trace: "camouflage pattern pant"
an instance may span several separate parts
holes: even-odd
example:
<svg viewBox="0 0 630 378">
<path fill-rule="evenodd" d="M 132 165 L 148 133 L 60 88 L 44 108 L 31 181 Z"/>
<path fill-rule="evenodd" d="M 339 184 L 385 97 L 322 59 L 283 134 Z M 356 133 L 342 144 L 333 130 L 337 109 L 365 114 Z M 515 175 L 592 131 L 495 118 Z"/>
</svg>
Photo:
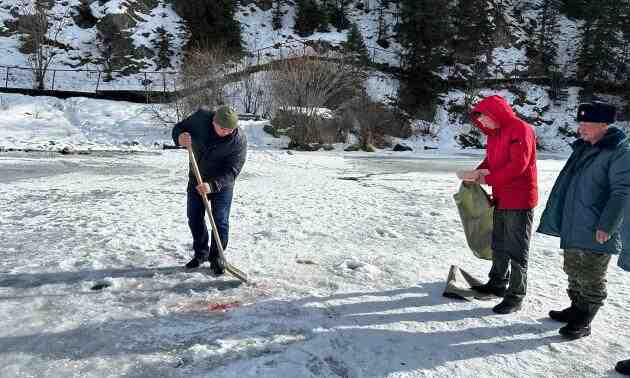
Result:
<svg viewBox="0 0 630 378">
<path fill-rule="evenodd" d="M 611 258 L 610 254 L 595 253 L 590 251 L 575 249 L 568 249 L 564 251 L 564 270 L 568 277 L 568 287 L 567 292 L 572 302 L 580 306 L 587 306 L 591 305 L 602 306 L 607 296 L 606 284 L 607 282 L 606 278 L 607 268 Z"/>
</svg>

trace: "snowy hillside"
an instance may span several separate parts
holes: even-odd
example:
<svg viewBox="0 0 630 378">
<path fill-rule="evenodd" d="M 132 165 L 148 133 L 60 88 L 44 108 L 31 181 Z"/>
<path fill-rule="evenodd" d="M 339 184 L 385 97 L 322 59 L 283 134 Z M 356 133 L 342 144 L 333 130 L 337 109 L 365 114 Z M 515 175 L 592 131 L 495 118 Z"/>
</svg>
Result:
<svg viewBox="0 0 630 378">
<path fill-rule="evenodd" d="M 89 72 L 57 72 L 55 77 L 47 75 L 47 86 L 67 90 L 94 91 L 97 85 L 99 89 L 143 89 L 147 78 L 153 89 L 165 85 L 169 90 L 175 75 L 146 74 L 141 71 L 158 70 L 160 29 L 170 38 L 169 72 L 181 69 L 183 48 L 190 38 L 189 28 L 169 1 L 116 0 L 83 2 L 78 0 L 57 2 L 51 11 L 53 15 L 62 16 L 65 4 L 71 10 L 59 39 L 64 48 L 58 48 L 53 67 L 93 70 Z M 272 28 L 273 8 L 264 9 L 260 7 L 270 2 L 248 2 L 239 6 L 236 15 L 241 27 L 244 49 L 253 54 L 257 63 L 289 54 L 292 49 L 303 51 L 303 40 L 327 42 L 337 46 L 346 40 L 348 31 L 331 28 L 329 32 L 317 32 L 303 39 L 294 32 L 295 6 L 286 2 L 282 7 L 282 26 L 278 31 Z M 480 94 L 501 94 L 508 98 L 518 112 L 535 126 L 539 139 L 539 146 L 547 151 L 566 151 L 568 140 L 560 130 L 575 130 L 574 114 L 579 98 L 580 88 L 569 88 L 569 98 L 557 104 L 550 100 L 545 87 L 524 83 L 508 89 L 497 90 L 483 89 Z M 368 48 L 368 53 L 376 62 L 397 66 L 400 62 L 401 47 L 393 36 L 397 19 L 395 6 L 391 4 L 382 15 L 389 47 L 384 48 L 377 43 L 380 13 L 376 11 L 376 0 L 352 2 L 348 14 L 349 21 L 357 24 Z M 495 77 L 503 77 L 517 65 L 524 66 L 527 62 L 525 43 L 528 36 L 523 26 L 535 18 L 536 14 L 531 8 L 531 2 L 513 2 L 505 12 L 506 32 L 511 37 L 495 48 L 490 55 L 489 74 Z M 16 24 L 19 0 L 0 1 L 0 79 L 5 77 L 9 86 L 32 87 L 32 78 L 29 72 L 7 66 L 28 66 L 27 57 Z M 462 123 L 460 118 L 465 95 L 457 89 L 444 94 L 427 136 L 420 130 L 407 143 L 419 148 L 426 146 L 448 149 L 457 147 L 455 137 L 470 130 L 470 124 Z M 77 103 L 92 108 L 91 102 L 76 99 L 71 101 L 35 100 L 31 107 L 53 108 L 45 122 L 59 122 L 61 130 L 71 125 L 77 129 L 106 130 L 109 124 L 90 126 L 91 121 L 77 114 Z M 558 64 L 569 74 L 574 72 L 579 22 L 562 16 L 559 34 Z M 399 81 L 393 75 L 374 70 L 369 73 L 365 86 L 372 99 L 387 103 L 398 95 Z M 117 68 L 126 72 L 115 73 L 108 82 L 97 73 L 107 61 L 102 44 L 106 38 L 128 41 L 120 44 L 129 51 Z M 116 127 L 130 127 L 135 130 L 137 124 L 149 124 L 154 121 L 145 107 L 130 105 L 129 116 L 116 121 Z M 140 131 L 132 142 L 119 140 L 115 143 L 161 144 L 163 139 L 153 136 L 154 132 Z M 235 85 L 226 86 L 227 100 L 240 109 L 242 100 Z M 49 142 L 15 136 L 23 142 L 42 146 Z M 2 97 L 6 104 L 29 101 L 6 95 Z M 512 17 L 516 8 L 525 9 L 520 20 Z M 440 73 L 445 78 L 455 74 L 451 66 Z M 621 107 L 626 104 L 621 98 L 610 98 Z M 44 120 L 33 115 L 36 124 L 44 124 Z M 27 113 L 38 114 L 43 111 L 31 108 Z M 20 129 L 15 131 L 16 136 L 28 131 Z M 457 66 L 458 70 L 466 71 L 466 67 Z M 4 141 L 5 146 L 17 142 Z M 8 124 L 17 124 L 14 117 Z M 13 109 L 19 113 L 21 105 Z M 57 119 L 57 112 L 65 117 Z M 68 140 L 75 145 L 78 140 Z"/>
<path fill-rule="evenodd" d="M 167 2 L 161 1 L 155 1 L 155 7 L 151 8 L 139 0 L 117 0 L 113 1 L 92 1 L 90 5 L 91 14 L 95 17 L 94 23 L 108 15 L 126 14 L 133 17 L 133 26 L 130 30 L 134 48 L 142 48 L 153 49 L 152 42 L 156 39 L 155 30 L 159 28 L 163 28 L 174 37 L 173 45 L 177 53 L 172 62 L 173 66 L 177 69 L 181 55 L 180 51 L 187 38 L 181 19 Z M 58 49 L 54 67 L 61 68 L 68 68 L 72 67 L 88 69 L 95 69 L 100 55 L 98 48 L 98 31 L 96 26 L 88 27 L 77 24 L 78 20 L 77 9 L 83 1 L 80 0 L 70 0 L 55 3 L 50 16 L 62 17 L 67 8 L 70 12 L 66 18 L 59 40 L 63 45 L 68 46 L 67 50 Z M 27 56 L 19 51 L 19 34 L 6 25 L 12 25 L 16 20 L 15 14 L 19 9 L 20 0 L 3 0 L 0 7 L 0 23 L 6 32 L 1 34 L 0 41 L 1 65 L 28 67 Z M 155 71 L 155 64 L 149 57 L 137 61 L 145 71 Z"/>
</svg>

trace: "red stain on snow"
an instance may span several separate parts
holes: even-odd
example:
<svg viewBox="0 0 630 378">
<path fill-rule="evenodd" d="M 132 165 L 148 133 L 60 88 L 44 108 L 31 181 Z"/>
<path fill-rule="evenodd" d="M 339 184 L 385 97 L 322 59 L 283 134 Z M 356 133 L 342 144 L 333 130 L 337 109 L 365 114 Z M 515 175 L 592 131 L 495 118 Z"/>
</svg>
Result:
<svg viewBox="0 0 630 378">
<path fill-rule="evenodd" d="M 239 307 L 240 306 L 240 302 L 236 301 L 235 302 L 221 303 L 210 303 L 207 305 L 208 311 L 213 312 L 224 312 L 230 309 Z"/>
</svg>

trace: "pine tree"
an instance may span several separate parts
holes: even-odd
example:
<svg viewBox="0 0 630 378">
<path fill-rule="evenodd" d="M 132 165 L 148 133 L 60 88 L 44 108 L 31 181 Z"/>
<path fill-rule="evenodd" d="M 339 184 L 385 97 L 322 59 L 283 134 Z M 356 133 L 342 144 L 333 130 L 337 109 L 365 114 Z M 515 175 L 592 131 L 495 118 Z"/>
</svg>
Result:
<svg viewBox="0 0 630 378">
<path fill-rule="evenodd" d="M 366 65 L 369 61 L 369 56 L 367 48 L 360 32 L 357 25 L 353 23 L 350 28 L 345 45 L 345 48 L 354 55 L 358 62 Z"/>
<path fill-rule="evenodd" d="M 409 95 L 408 104 L 429 105 L 433 103 L 435 93 L 441 89 L 442 81 L 435 73 L 439 68 L 447 63 L 450 52 L 447 42 L 453 34 L 452 22 L 450 18 L 449 0 L 401 0 L 401 12 L 402 18 L 400 27 L 399 40 L 407 52 L 403 57 L 403 90 L 402 97 Z"/>
<path fill-rule="evenodd" d="M 624 4 L 621 17 L 622 23 L 623 42 L 622 53 L 622 60 L 621 65 L 618 76 L 621 78 L 625 77 L 628 82 L 628 87 L 630 90 L 630 0 L 624 0 Z M 630 93 L 627 94 L 630 100 Z M 630 110 L 630 102 L 628 106 Z"/>
<path fill-rule="evenodd" d="M 455 49 L 460 50 L 464 48 L 471 52 L 471 56 L 476 56 L 487 52 L 493 48 L 493 41 L 492 37 L 496 28 L 492 19 L 494 15 L 492 13 L 493 8 L 489 4 L 488 0 L 460 0 L 454 12 L 454 25 L 456 32 L 454 39 Z"/>
<path fill-rule="evenodd" d="M 623 44 L 620 37 L 620 31 L 622 19 L 622 4 L 617 0 L 600 0 L 589 4 L 586 10 L 586 18 L 581 29 L 583 34 L 581 47 L 578 59 L 578 78 L 590 80 L 610 80 L 617 70 L 620 58 L 617 52 Z"/>
<path fill-rule="evenodd" d="M 532 60 L 535 66 L 541 65 L 541 72 L 548 73 L 553 70 L 558 52 L 558 47 L 557 38 L 560 32 L 560 9 L 562 5 L 561 0 L 540 0 L 532 9 L 538 12 L 538 16 L 536 19 L 536 28 L 531 31 L 530 35 L 532 36 L 528 45 L 528 55 Z"/>
<path fill-rule="evenodd" d="M 377 44 L 384 48 L 388 48 L 389 46 L 387 39 L 388 26 L 385 20 L 385 12 L 388 8 L 390 0 L 378 0 L 378 16 L 377 39 Z"/>
<path fill-rule="evenodd" d="M 299 36 L 306 37 L 314 33 L 321 25 L 322 17 L 318 4 L 315 0 L 297 0 L 296 7 L 297 5 L 295 19 L 294 30 Z"/>
<path fill-rule="evenodd" d="M 338 30 L 344 30 L 350 27 L 350 23 L 347 17 L 348 7 L 350 0 L 331 0 L 330 5 L 328 8 L 329 19 L 332 26 L 333 26 Z"/>
<path fill-rule="evenodd" d="M 190 32 L 191 36 L 188 43 L 188 49 L 200 45 L 214 45 L 221 44 L 233 50 L 240 50 L 242 46 L 240 24 L 236 15 L 236 0 L 173 0 L 174 8 L 177 13 L 185 20 Z"/>
<path fill-rule="evenodd" d="M 273 30 L 278 30 L 282 28 L 282 22 L 283 14 L 282 9 L 283 1 L 281 0 L 274 0 L 273 4 L 272 17 L 272 26 Z"/>
<path fill-rule="evenodd" d="M 172 45 L 173 35 L 167 32 L 164 27 L 160 26 L 154 30 L 158 37 L 153 41 L 153 45 L 157 50 L 157 60 L 156 64 L 158 70 L 166 69 L 171 67 L 171 58 L 174 53 L 172 50 Z"/>
<path fill-rule="evenodd" d="M 593 1 L 598 2 L 598 0 L 562 0 L 562 7 L 561 11 L 568 16 L 574 18 L 581 19 L 588 16 L 588 7 Z"/>
<path fill-rule="evenodd" d="M 330 14 L 328 10 L 330 8 L 329 1 L 333 0 L 321 0 L 321 4 L 318 7 L 319 11 L 318 14 L 314 15 L 318 20 L 318 24 L 317 31 L 322 32 L 330 32 L 329 24 L 330 18 Z"/>
</svg>

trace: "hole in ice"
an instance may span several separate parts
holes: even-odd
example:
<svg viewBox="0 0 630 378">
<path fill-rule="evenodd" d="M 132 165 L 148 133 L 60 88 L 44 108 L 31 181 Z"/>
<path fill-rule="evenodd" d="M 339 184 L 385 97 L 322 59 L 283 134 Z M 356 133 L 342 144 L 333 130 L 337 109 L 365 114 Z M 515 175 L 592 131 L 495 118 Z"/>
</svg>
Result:
<svg viewBox="0 0 630 378">
<path fill-rule="evenodd" d="M 111 286 L 111 283 L 105 282 L 97 282 L 93 287 L 92 285 L 91 290 L 97 291 Z"/>
</svg>

